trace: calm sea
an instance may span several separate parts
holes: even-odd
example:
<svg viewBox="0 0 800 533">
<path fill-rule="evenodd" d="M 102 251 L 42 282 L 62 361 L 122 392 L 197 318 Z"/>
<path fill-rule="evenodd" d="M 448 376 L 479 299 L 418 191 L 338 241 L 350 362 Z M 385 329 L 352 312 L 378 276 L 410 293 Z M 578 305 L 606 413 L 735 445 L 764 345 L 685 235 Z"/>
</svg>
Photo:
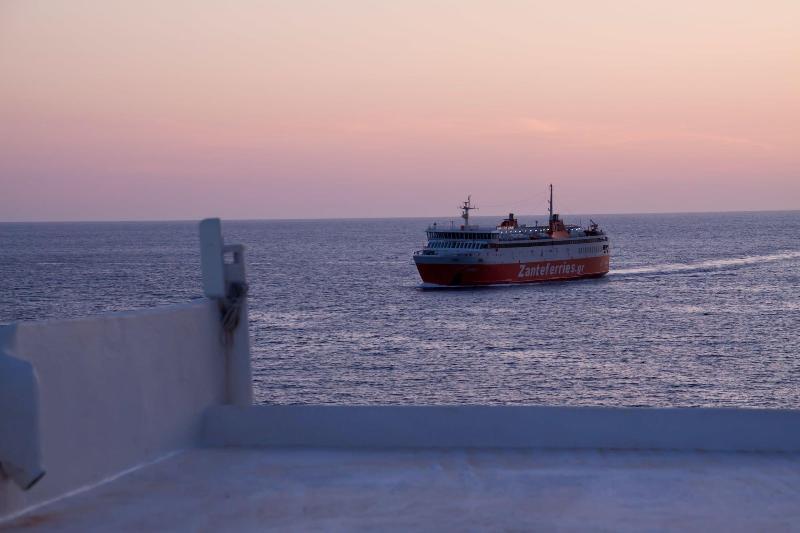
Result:
<svg viewBox="0 0 800 533">
<path fill-rule="evenodd" d="M 422 245 L 427 219 L 300 221 L 232 221 L 223 223 L 227 241 L 246 244 L 250 285 L 255 388 L 260 403 L 447 404 L 543 404 L 639 406 L 735 406 L 800 408 L 800 212 L 599 216 L 594 217 L 612 237 L 612 273 L 604 279 L 477 289 L 423 291 L 410 255 Z M 184 222 L 150 223 L 0 224 L 0 322 L 71 317 L 184 301 L 201 296 L 196 224 Z M 477 217 L 481 223 L 496 223 L 496 218 Z"/>
</svg>

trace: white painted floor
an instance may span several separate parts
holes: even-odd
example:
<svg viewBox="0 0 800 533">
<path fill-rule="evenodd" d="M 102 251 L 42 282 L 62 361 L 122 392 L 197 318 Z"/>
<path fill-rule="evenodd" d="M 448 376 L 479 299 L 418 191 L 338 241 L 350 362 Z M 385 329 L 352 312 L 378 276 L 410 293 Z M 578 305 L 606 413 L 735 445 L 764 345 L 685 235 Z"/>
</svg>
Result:
<svg viewBox="0 0 800 533">
<path fill-rule="evenodd" d="M 800 455 L 684 452 L 520 451 L 503 450 L 395 451 L 245 450 L 217 449 L 188 451 L 80 495 L 59 501 L 5 525 L 27 531 L 351 531 L 366 530 L 617 531 L 800 531 Z"/>
</svg>

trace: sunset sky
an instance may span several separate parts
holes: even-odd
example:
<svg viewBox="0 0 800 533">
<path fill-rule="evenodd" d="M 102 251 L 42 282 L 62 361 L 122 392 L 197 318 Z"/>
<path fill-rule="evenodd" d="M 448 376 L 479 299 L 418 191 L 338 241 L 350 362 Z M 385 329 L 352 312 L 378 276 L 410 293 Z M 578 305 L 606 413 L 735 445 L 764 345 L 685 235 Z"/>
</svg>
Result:
<svg viewBox="0 0 800 533">
<path fill-rule="evenodd" d="M 479 214 L 544 212 L 547 183 L 555 183 L 560 208 L 567 213 L 596 213 L 800 209 L 800 1 L 793 1 L 453 1 L 212 1 L 6 0 L 0 3 L 0 221 L 228 218 L 292 218 L 450 215 L 468 193 L 482 209 Z"/>
</svg>

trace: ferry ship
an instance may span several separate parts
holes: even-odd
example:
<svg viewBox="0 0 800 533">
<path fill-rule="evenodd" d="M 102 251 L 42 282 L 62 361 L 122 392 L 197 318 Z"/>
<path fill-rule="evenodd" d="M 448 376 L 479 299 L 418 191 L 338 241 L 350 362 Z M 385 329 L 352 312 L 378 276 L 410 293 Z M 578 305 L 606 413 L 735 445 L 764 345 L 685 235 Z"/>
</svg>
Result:
<svg viewBox="0 0 800 533">
<path fill-rule="evenodd" d="M 415 252 L 414 261 L 425 286 L 471 286 L 526 283 L 599 277 L 609 273 L 610 243 L 608 236 L 591 219 L 588 227 L 565 224 L 557 213 L 553 213 L 553 188 L 550 184 L 549 219 L 547 226 L 537 224 L 530 226 L 519 223 L 512 213 L 496 227 L 483 227 L 470 224 L 470 211 L 477 209 L 471 202 L 471 196 L 460 206 L 464 223 L 458 227 L 451 223 L 449 228 L 434 223 L 427 228 L 427 243 L 424 249 Z"/>
</svg>

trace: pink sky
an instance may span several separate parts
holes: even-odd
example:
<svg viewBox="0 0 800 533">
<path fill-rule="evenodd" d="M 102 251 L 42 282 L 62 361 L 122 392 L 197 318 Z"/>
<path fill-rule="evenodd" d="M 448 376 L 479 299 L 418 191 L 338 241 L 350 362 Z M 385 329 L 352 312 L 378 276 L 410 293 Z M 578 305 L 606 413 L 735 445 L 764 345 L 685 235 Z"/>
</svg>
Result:
<svg viewBox="0 0 800 533">
<path fill-rule="evenodd" d="M 560 208 L 567 213 L 799 209 L 800 197 L 800 1 L 502 1 L 327 1 L 215 2 L 209 1 L 7 0 L 0 4 L 0 220 L 184 219 L 215 215 L 230 218 L 286 218 L 450 215 L 468 192 L 482 209 L 479 213 L 543 213 L 547 183 L 556 184 Z"/>
</svg>

